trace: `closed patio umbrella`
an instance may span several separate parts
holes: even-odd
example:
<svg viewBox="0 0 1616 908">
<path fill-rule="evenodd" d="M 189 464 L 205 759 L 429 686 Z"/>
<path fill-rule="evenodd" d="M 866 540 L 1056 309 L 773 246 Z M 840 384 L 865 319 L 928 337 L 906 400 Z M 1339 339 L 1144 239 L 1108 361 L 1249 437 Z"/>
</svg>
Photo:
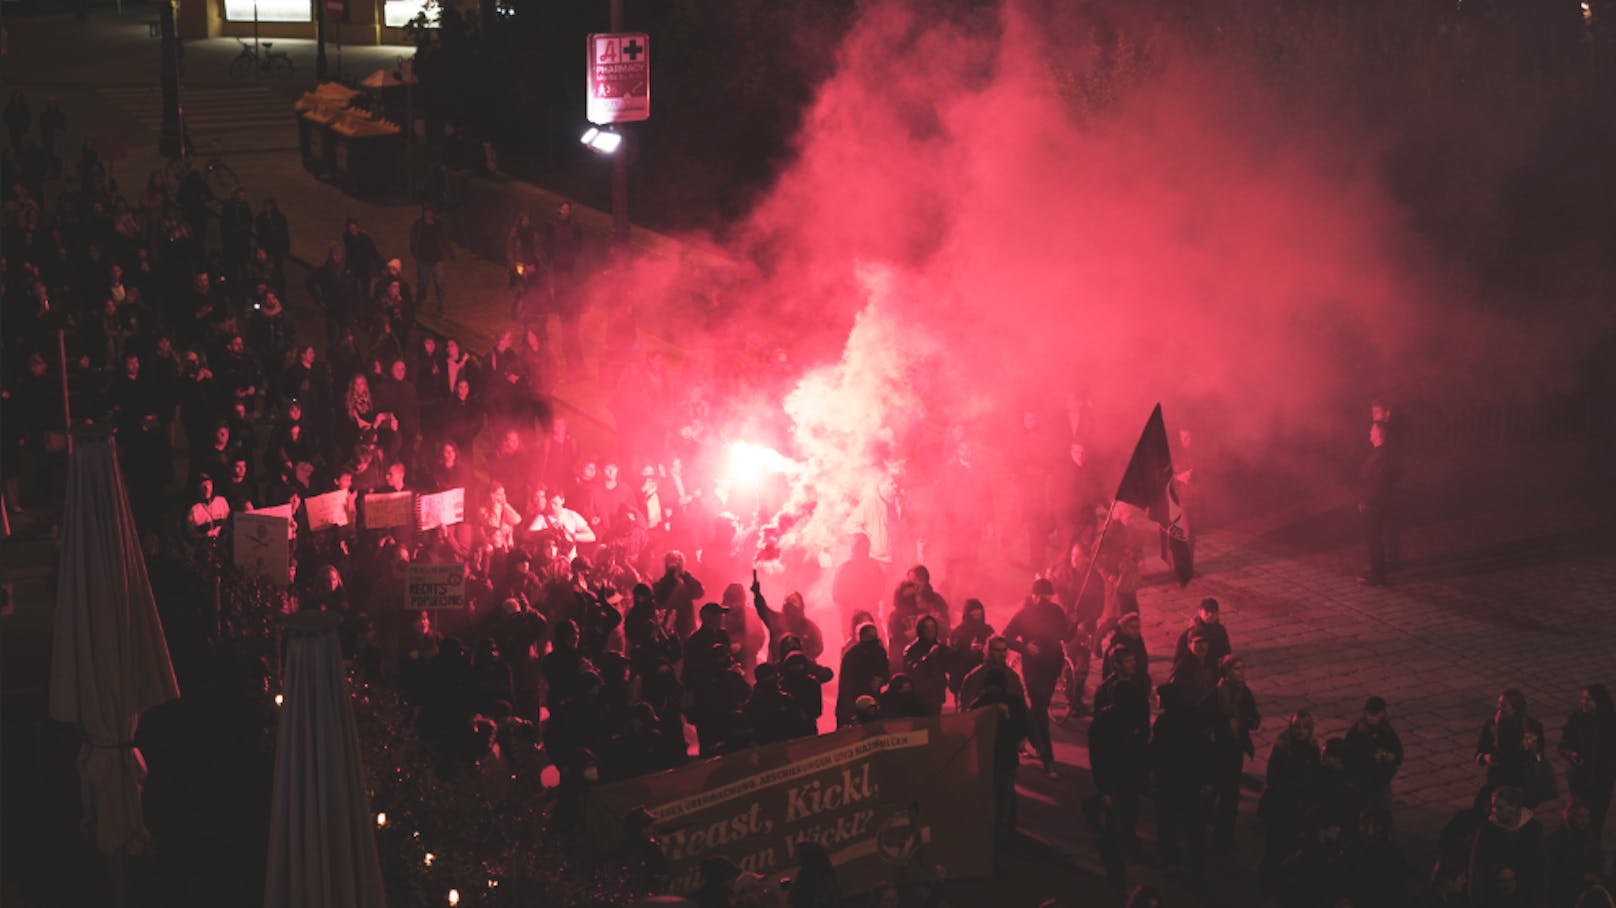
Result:
<svg viewBox="0 0 1616 908">
<path fill-rule="evenodd" d="M 278 732 L 266 878 L 265 908 L 385 908 L 385 899 L 357 733 L 336 630 L 338 615 L 308 610 L 286 617 L 285 692 Z"/>
<path fill-rule="evenodd" d="M 84 740 L 78 759 L 85 822 L 101 852 L 115 858 L 140 853 L 151 838 L 142 820 L 141 792 L 146 770 L 133 739 L 142 712 L 180 695 L 147 573 L 139 536 L 130 510 L 111 438 L 104 430 L 76 430 L 59 541 L 60 553 L 49 705 L 50 717 L 80 726 Z"/>
</svg>

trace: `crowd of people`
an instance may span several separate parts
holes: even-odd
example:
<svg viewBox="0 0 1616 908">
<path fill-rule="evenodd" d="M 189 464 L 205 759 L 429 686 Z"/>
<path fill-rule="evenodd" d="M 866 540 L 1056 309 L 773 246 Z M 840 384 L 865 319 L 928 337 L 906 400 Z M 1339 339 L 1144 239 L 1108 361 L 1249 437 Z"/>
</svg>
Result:
<svg viewBox="0 0 1616 908">
<path fill-rule="evenodd" d="M 284 506 L 291 517 L 285 608 L 338 612 L 345 654 L 370 681 L 398 685 L 445 772 L 557 772 L 558 822 L 576 822 L 585 788 L 718 754 L 876 720 L 984 708 L 1001 711 L 994 774 L 998 842 L 1016 842 L 1016 775 L 1025 750 L 1050 779 L 1060 779 L 1049 710 L 1059 694 L 1084 717 L 1094 790 L 1082 809 L 1111 883 L 1126 887 L 1145 797 L 1152 799 L 1157 850 L 1168 871 L 1198 877 L 1210 852 L 1234 852 L 1240 800 L 1261 709 L 1215 599 L 1204 599 L 1157 685 L 1139 625 L 1140 545 L 1126 537 L 1096 552 L 1097 516 L 1109 506 L 1089 482 L 1084 402 L 1073 394 L 1052 431 L 1033 407 L 1023 413 L 1011 471 L 1031 491 L 998 543 L 1035 581 L 1001 630 L 981 600 L 963 597 L 977 578 L 984 479 L 968 432 L 953 426 L 924 473 L 952 492 L 932 510 L 934 548 L 958 607 L 942 595 L 901 524 L 897 481 L 882 478 L 857 514 L 822 604 L 758 573 L 757 517 L 732 514 L 693 435 L 675 412 L 635 421 L 610 451 L 588 452 L 548 404 L 556 369 L 546 319 L 558 315 L 568 364 L 581 359 L 577 268 L 584 237 L 565 205 L 541 226 L 523 214 L 509 234 L 513 327 L 481 356 L 415 322 L 430 290 L 442 310 L 452 243 L 430 207 L 410 233 L 415 282 L 353 219 L 303 286 L 324 323 L 323 337 L 300 336 L 286 303 L 290 227 L 273 200 L 213 199 L 196 171 L 173 185 L 156 173 L 131 203 L 86 142 L 72 183 L 50 204 L 44 186 L 57 170 L 61 112 L 40 119 L 37 143 L 14 95 L 4 162 L 5 472 L 8 508 L 49 507 L 59 488 L 64 408 L 114 427 L 131 505 L 141 531 L 162 544 L 224 549 L 235 513 Z M 1599 842 L 1616 774 L 1616 719 L 1606 688 L 1591 684 L 1560 738 L 1569 800 L 1562 827 L 1548 835 L 1530 808 L 1554 796 L 1546 736 L 1517 691 L 1506 691 L 1476 750 L 1488 778 L 1474 809 L 1453 820 L 1425 905 L 1574 905 L 1607 876 Z M 1412 875 L 1391 837 L 1392 785 L 1405 754 L 1383 699 L 1371 697 L 1346 737 L 1319 743 L 1308 713 L 1295 713 L 1269 753 L 1258 813 L 1266 838 L 1259 875 L 1283 906 L 1402 905 Z M 426 530 L 366 521 L 369 494 L 464 492 L 464 521 Z M 412 562 L 463 566 L 464 608 L 408 612 L 404 578 Z M 675 400 L 660 356 L 622 373 L 619 397 Z M 790 905 L 840 905 L 829 863 L 789 892 Z M 346 494 L 346 521 L 313 529 L 303 503 L 338 490 Z M 703 906 L 748 904 L 738 877 L 715 864 L 718 884 L 696 895 Z M 657 879 L 654 836 L 644 830 L 647 878 Z M 1187 507 L 1193 482 L 1184 458 L 1179 479 Z M 914 895 L 891 889 L 882 906 Z"/>
</svg>

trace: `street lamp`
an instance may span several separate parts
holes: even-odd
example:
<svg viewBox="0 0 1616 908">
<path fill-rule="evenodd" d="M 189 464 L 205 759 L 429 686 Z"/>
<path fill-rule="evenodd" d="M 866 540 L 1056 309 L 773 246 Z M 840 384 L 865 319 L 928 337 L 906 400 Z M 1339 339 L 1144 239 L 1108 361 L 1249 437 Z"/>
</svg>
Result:
<svg viewBox="0 0 1616 908">
<path fill-rule="evenodd" d="M 622 135 L 614 131 L 592 126 L 584 132 L 580 140 L 582 144 L 601 154 L 609 156 L 614 155 L 622 145 Z"/>
</svg>

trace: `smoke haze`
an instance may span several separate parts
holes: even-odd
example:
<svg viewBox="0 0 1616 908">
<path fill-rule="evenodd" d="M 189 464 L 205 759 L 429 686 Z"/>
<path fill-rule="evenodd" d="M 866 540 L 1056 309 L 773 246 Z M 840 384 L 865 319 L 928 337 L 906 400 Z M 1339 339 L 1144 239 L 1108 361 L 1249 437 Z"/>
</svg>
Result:
<svg viewBox="0 0 1616 908">
<path fill-rule="evenodd" d="M 1432 400 L 1541 393 L 1564 385 L 1589 324 L 1524 327 L 1483 304 L 1487 291 L 1454 256 L 1429 240 L 1387 188 L 1386 157 L 1407 138 L 1393 131 L 1437 104 L 1403 72 L 1376 86 L 1351 81 L 1279 84 L 1244 52 L 1193 46 L 1171 29 L 1120 27 L 1084 10 L 1034 11 L 1024 4 L 942 18 L 897 1 L 870 4 L 836 52 L 837 65 L 804 118 L 795 158 L 763 202 L 723 243 L 747 268 L 730 273 L 725 314 L 713 327 L 715 361 L 767 349 L 729 390 L 713 389 L 713 424 L 726 439 L 760 432 L 804 464 L 794 498 L 816 508 L 787 538 L 840 553 L 849 515 L 879 475 L 898 470 L 912 487 L 942 455 L 945 430 L 957 422 L 978 442 L 982 465 L 1000 469 L 1017 455 L 1008 433 L 1030 409 L 1061 433 L 1069 394 L 1080 404 L 1082 438 L 1100 455 L 1101 485 L 1111 486 L 1152 404 L 1163 402 L 1170 432 L 1189 427 L 1228 457 L 1299 475 L 1333 471 L 1356 452 L 1318 453 L 1356 443 L 1372 397 Z M 1466 158 L 1469 179 L 1506 170 L 1525 143 L 1510 140 Z M 657 287 L 711 280 L 647 267 Z M 1394 116 L 1375 107 L 1400 86 L 1414 98 Z M 995 483 L 1004 498 L 1041 493 Z M 1491 190 L 1483 183 L 1471 204 L 1484 211 Z"/>
</svg>

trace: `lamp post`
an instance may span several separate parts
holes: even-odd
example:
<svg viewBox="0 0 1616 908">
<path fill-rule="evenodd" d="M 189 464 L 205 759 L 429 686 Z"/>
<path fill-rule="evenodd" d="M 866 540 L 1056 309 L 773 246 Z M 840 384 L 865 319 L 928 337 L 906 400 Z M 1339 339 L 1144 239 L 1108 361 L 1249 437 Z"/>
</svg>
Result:
<svg viewBox="0 0 1616 908">
<path fill-rule="evenodd" d="M 159 0 L 156 4 L 158 10 L 162 45 L 161 49 L 162 127 L 160 137 L 160 152 L 170 158 L 180 158 L 185 152 L 183 117 L 179 94 L 180 44 L 176 29 L 174 0 Z"/>
<path fill-rule="evenodd" d="M 612 183 L 611 187 L 613 226 L 612 232 L 613 244 L 619 251 L 626 251 L 629 242 L 630 224 L 628 205 L 627 152 L 613 155 Z M 623 0 L 609 0 L 610 18 L 610 29 L 614 34 L 623 31 Z"/>
<path fill-rule="evenodd" d="M 325 47 L 325 0 L 314 0 L 316 7 L 316 38 L 317 42 L 315 66 L 317 81 L 323 81 L 327 74 L 327 61 Z"/>
</svg>

